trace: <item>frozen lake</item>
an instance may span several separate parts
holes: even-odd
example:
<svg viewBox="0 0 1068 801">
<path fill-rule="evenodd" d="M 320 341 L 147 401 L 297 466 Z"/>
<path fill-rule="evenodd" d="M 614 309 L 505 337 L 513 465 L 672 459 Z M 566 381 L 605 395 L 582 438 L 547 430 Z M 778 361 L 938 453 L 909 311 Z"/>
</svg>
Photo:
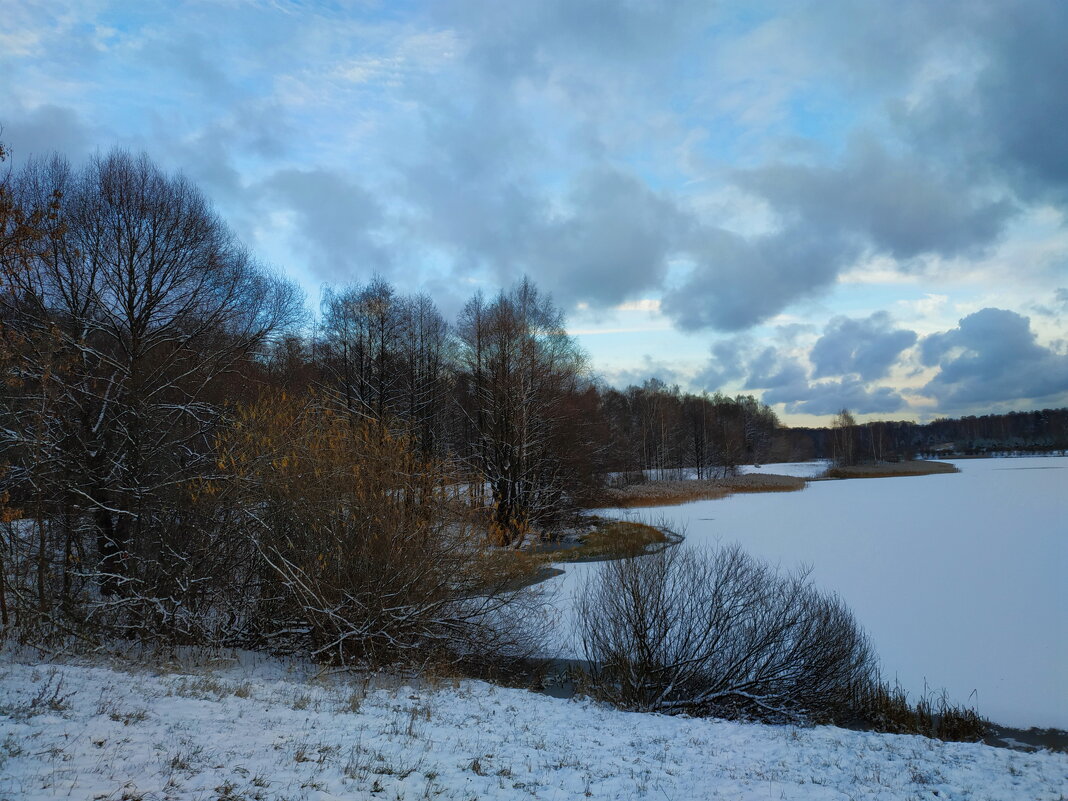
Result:
<svg viewBox="0 0 1068 801">
<path fill-rule="evenodd" d="M 642 510 L 641 520 L 664 520 L 687 537 L 682 547 L 739 542 L 750 552 L 787 569 L 806 563 L 816 586 L 838 593 L 852 608 L 880 655 L 885 676 L 900 683 L 914 699 L 926 687 L 946 690 L 953 701 L 976 704 L 981 715 L 1004 725 L 1068 728 L 1068 495 L 1068 457 L 958 460 L 959 474 L 811 482 L 803 492 L 742 494 L 725 499 Z M 555 579 L 564 620 L 571 594 L 595 564 L 566 564 L 565 575 Z"/>
</svg>

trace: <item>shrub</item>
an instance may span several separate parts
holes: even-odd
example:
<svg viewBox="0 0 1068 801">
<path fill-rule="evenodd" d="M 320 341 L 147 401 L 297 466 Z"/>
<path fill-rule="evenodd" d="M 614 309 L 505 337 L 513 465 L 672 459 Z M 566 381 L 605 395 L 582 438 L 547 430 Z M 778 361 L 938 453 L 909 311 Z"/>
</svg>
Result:
<svg viewBox="0 0 1068 801">
<path fill-rule="evenodd" d="M 472 526 L 458 488 L 464 486 L 442 461 L 419 455 L 405 438 L 393 434 L 383 425 L 323 407 L 312 397 L 297 400 L 277 395 L 241 411 L 236 424 L 219 445 L 226 473 L 219 505 L 240 515 L 239 535 L 256 545 L 262 579 L 255 624 L 261 638 L 279 646 L 286 642 L 310 650 L 313 657 L 341 662 L 456 658 L 465 660 L 523 656 L 538 645 L 536 633 L 526 625 L 537 619 L 537 603 L 531 592 L 517 589 L 515 577 L 486 555 L 481 533 Z"/>
<path fill-rule="evenodd" d="M 877 674 L 874 655 L 866 637 L 842 601 L 812 588 L 803 572 L 783 575 L 735 546 L 709 550 L 671 548 L 654 554 L 605 563 L 591 578 L 579 596 L 578 633 L 589 668 L 588 682 L 596 694 L 623 707 L 647 711 L 681 712 L 786 720 L 807 717 L 831 721 L 849 714 L 859 693 L 872 684 Z"/>
</svg>

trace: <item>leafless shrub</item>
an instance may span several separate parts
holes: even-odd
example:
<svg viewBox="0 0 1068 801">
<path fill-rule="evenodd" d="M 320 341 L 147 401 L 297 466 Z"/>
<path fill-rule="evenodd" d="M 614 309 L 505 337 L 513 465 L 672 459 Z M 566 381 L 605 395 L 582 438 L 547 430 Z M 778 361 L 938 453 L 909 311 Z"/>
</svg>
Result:
<svg viewBox="0 0 1068 801">
<path fill-rule="evenodd" d="M 394 436 L 383 426 L 317 404 L 315 397 L 296 399 L 274 396 L 241 412 L 235 427 L 219 444 L 229 475 L 211 489 L 223 508 L 240 510 L 235 535 L 254 545 L 261 569 L 254 623 L 260 639 L 277 647 L 307 648 L 315 658 L 336 662 L 428 661 L 434 659 L 476 660 L 525 657 L 538 640 L 531 628 L 538 604 L 535 591 L 513 589 L 514 578 L 487 557 L 483 536 L 468 522 L 466 505 L 454 496 L 456 483 L 443 462 L 418 454 L 406 438 Z"/>
<path fill-rule="evenodd" d="M 622 706 L 641 710 L 736 715 L 772 720 L 801 718 L 832 719 L 848 711 L 859 689 L 870 685 L 876 674 L 874 656 L 867 639 L 842 601 L 812 589 L 804 572 L 783 575 L 734 546 L 709 551 L 672 548 L 654 554 L 605 563 L 584 588 L 578 606 L 578 633 L 590 671 L 589 681 L 595 693 Z"/>
</svg>

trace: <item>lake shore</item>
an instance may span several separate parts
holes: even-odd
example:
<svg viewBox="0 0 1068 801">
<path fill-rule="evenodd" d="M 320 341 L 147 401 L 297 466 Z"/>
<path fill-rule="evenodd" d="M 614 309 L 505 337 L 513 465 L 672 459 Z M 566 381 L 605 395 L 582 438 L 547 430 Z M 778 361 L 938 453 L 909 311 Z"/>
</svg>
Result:
<svg viewBox="0 0 1068 801">
<path fill-rule="evenodd" d="M 885 673 L 916 697 L 931 687 L 945 688 L 954 701 L 966 704 L 973 693 L 977 709 L 1010 739 L 1040 745 L 1050 736 L 1063 744 L 1068 708 L 1062 676 L 1068 657 L 1065 641 L 1052 634 L 1068 627 L 1061 595 L 1067 543 L 1057 535 L 1068 513 L 1063 484 L 1068 458 L 1055 456 L 953 460 L 960 472 L 931 474 L 922 481 L 885 481 L 811 480 L 804 492 L 732 493 L 716 499 L 655 507 L 602 509 L 605 516 L 661 522 L 686 536 L 680 548 L 739 543 L 746 550 L 786 569 L 801 565 L 810 566 L 814 583 L 845 598 L 877 646 Z M 559 593 L 560 615 L 569 617 L 569 602 L 596 565 L 564 565 L 565 573 L 547 584 Z"/>
</svg>

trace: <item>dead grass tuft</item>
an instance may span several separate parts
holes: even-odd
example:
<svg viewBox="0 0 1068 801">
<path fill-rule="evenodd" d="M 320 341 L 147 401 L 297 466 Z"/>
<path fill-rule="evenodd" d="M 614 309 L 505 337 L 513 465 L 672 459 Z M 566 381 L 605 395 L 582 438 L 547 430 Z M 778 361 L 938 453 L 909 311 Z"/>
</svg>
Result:
<svg viewBox="0 0 1068 801">
<path fill-rule="evenodd" d="M 646 483 L 606 490 L 612 507 L 631 508 L 674 505 L 703 500 L 719 499 L 737 493 L 778 492 L 798 491 L 805 487 L 806 482 L 803 478 L 773 474 L 746 474 L 721 479 L 699 480 L 652 481 Z"/>
<path fill-rule="evenodd" d="M 588 534 L 574 547 L 549 551 L 539 551 L 535 548 L 531 555 L 538 557 L 547 557 L 549 561 L 564 562 L 601 561 L 637 555 L 645 552 L 651 547 L 671 542 L 670 538 L 659 528 L 641 523 L 629 521 L 616 521 L 603 524 Z"/>
<path fill-rule="evenodd" d="M 899 734 L 915 734 L 947 741 L 974 742 L 981 741 L 991 728 L 989 722 L 983 719 L 974 708 L 951 703 L 944 691 L 940 694 L 925 693 L 914 705 L 900 687 L 892 687 L 880 682 L 869 688 L 856 700 L 857 706 L 861 710 L 867 724 L 877 731 Z"/>
<path fill-rule="evenodd" d="M 824 477 L 837 479 L 856 478 L 875 478 L 953 473 L 960 472 L 959 468 L 949 463 L 933 461 L 905 461 L 907 462 L 867 464 L 833 467 L 827 471 Z"/>
</svg>

